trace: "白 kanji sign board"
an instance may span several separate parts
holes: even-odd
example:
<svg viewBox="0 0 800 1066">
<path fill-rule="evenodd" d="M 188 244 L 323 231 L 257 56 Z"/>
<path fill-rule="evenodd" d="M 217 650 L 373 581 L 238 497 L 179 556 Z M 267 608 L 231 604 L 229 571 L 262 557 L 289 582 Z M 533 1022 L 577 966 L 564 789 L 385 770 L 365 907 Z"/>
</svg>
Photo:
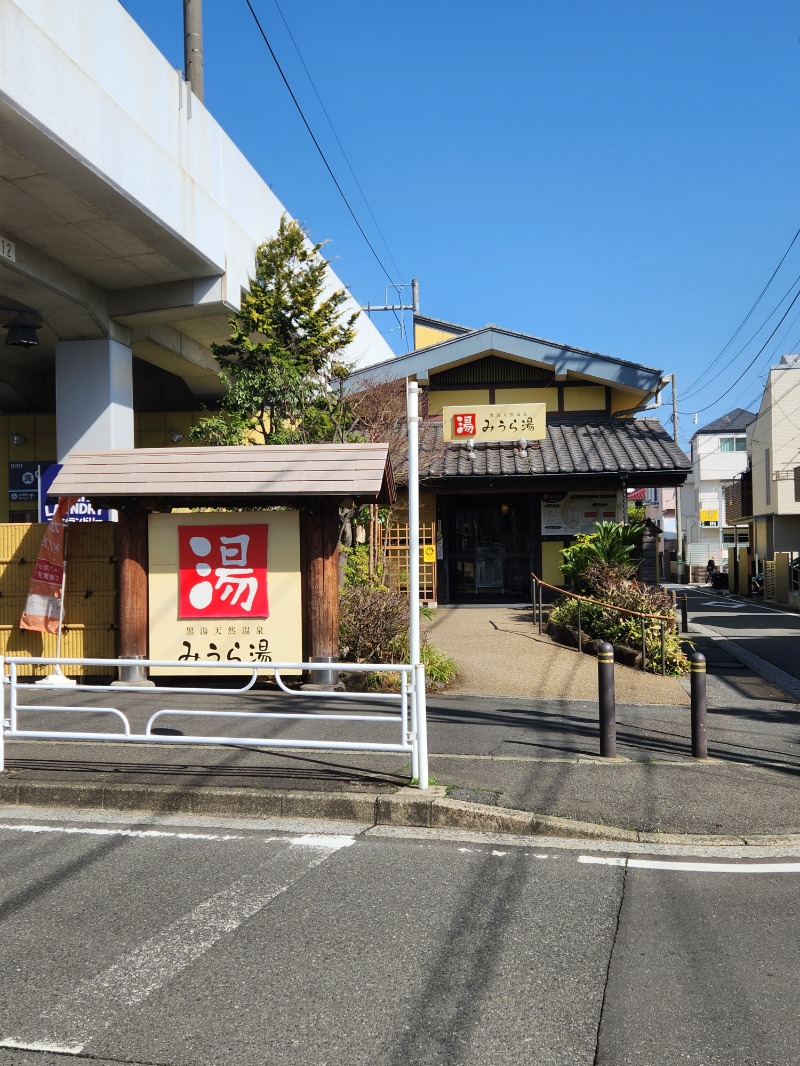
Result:
<svg viewBox="0 0 800 1066">
<path fill-rule="evenodd" d="M 302 661 L 301 578 L 298 511 L 272 511 L 254 512 L 206 512 L 155 514 L 149 518 L 149 614 L 150 658 L 171 661 L 241 663 L 243 668 L 255 663 Z M 151 668 L 152 675 L 169 672 L 165 669 Z"/>
<path fill-rule="evenodd" d="M 523 438 L 529 441 L 544 439 L 546 435 L 546 405 L 541 403 L 502 405 L 474 405 L 444 406 L 442 412 L 444 441 L 512 441 Z"/>
</svg>

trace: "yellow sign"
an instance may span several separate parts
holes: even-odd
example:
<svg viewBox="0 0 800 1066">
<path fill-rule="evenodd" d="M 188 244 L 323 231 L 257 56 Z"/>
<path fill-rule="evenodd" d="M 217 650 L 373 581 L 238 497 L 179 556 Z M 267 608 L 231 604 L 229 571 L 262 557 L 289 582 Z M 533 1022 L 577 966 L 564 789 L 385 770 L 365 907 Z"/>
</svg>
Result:
<svg viewBox="0 0 800 1066">
<path fill-rule="evenodd" d="M 719 522 L 719 509 L 700 509 L 700 519 L 701 523 L 712 522 Z"/>
<path fill-rule="evenodd" d="M 445 406 L 442 410 L 444 441 L 513 441 L 523 438 L 529 441 L 545 439 L 546 433 L 546 405 L 542 403 L 499 405 Z"/>
<path fill-rule="evenodd" d="M 426 563 L 431 563 L 436 561 L 436 550 L 435 545 L 427 544 L 423 546 L 423 561 Z"/>
<path fill-rule="evenodd" d="M 275 662 L 299 662 L 302 658 L 302 633 L 299 525 L 298 512 L 292 510 L 260 512 L 195 512 L 150 515 L 149 524 L 149 623 L 150 657 L 167 661 L 241 663 L 243 671 L 253 664 Z M 169 668 L 151 668 L 152 675 L 169 673 Z M 217 672 L 239 674 L 238 668 Z M 214 671 L 203 669 L 203 677 Z"/>
</svg>

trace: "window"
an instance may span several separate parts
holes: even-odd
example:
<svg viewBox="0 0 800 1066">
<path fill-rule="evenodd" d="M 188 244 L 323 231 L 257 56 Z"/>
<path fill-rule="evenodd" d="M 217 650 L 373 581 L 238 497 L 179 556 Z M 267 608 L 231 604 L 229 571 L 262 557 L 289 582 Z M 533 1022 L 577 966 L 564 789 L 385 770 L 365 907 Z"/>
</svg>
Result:
<svg viewBox="0 0 800 1066">
<path fill-rule="evenodd" d="M 719 448 L 720 452 L 746 452 L 747 446 L 746 441 L 746 437 L 721 437 L 719 440 Z"/>
</svg>

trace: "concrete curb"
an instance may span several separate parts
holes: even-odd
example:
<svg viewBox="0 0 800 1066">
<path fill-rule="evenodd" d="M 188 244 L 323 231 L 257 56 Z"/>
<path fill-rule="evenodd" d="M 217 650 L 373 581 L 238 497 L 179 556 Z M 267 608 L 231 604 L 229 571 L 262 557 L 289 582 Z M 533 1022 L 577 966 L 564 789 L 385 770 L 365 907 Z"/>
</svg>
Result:
<svg viewBox="0 0 800 1066">
<path fill-rule="evenodd" d="M 705 846 L 800 846 L 800 833 L 780 835 L 770 834 L 717 835 L 649 833 L 446 798 L 446 788 L 435 786 L 424 792 L 408 786 L 391 793 L 321 792 L 215 788 L 177 789 L 166 786 L 53 784 L 37 782 L 0 783 L 0 805 L 31 806 L 158 813 L 220 815 L 269 818 L 316 819 L 363 823 L 368 825 L 438 829 L 456 829 L 480 833 L 641 843 Z"/>
</svg>

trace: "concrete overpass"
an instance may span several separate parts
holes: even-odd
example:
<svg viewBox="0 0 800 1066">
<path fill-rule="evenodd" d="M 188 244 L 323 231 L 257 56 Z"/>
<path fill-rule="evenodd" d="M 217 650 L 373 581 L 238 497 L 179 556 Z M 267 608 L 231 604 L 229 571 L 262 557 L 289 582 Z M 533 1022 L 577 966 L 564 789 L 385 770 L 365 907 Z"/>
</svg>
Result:
<svg viewBox="0 0 800 1066">
<path fill-rule="evenodd" d="M 0 325 L 17 319 L 16 310 L 37 312 L 39 344 L 34 347 L 0 347 L 0 410 L 11 418 L 22 413 L 56 413 L 55 455 L 35 457 L 61 460 L 73 449 L 133 448 L 135 410 L 194 409 L 218 396 L 221 388 L 210 345 L 228 338 L 228 321 L 250 279 L 257 245 L 275 234 L 283 206 L 176 72 L 116 0 L 0 0 L 0 307 Z M 392 357 L 392 351 L 364 314 L 349 355 L 361 367 Z M 331 271 L 330 289 L 343 287 Z"/>
</svg>

